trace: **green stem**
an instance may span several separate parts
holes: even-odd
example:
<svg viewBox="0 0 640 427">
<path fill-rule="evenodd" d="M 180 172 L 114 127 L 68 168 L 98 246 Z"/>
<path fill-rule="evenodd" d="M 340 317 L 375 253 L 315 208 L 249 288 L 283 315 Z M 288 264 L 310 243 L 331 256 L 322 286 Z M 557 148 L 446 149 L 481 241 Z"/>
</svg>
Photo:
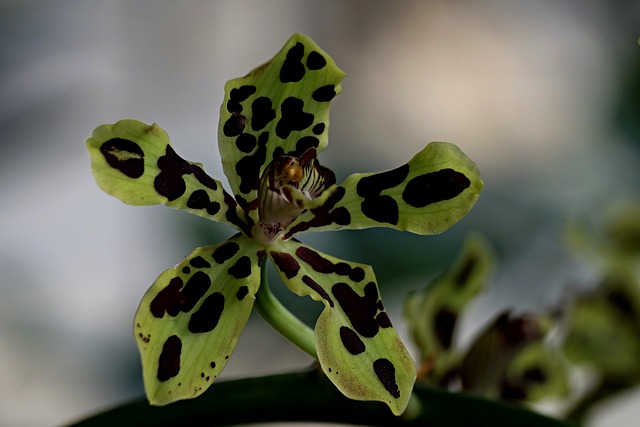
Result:
<svg viewBox="0 0 640 427">
<path fill-rule="evenodd" d="M 261 283 L 257 293 L 255 307 L 259 314 L 276 330 L 293 343 L 315 359 L 318 358 L 315 346 L 315 340 L 314 331 L 293 314 L 274 296 L 269 287 L 267 275 L 267 267 L 268 263 L 264 262 L 261 269 Z"/>
</svg>

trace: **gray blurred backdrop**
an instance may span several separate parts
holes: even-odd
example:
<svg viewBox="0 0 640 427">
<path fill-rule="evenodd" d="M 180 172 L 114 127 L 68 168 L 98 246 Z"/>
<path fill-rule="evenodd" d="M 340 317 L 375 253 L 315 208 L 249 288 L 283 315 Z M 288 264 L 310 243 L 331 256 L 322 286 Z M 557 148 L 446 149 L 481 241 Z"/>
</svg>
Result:
<svg viewBox="0 0 640 427">
<path fill-rule="evenodd" d="M 503 306 L 524 308 L 554 305 L 570 283 L 589 274 L 567 254 L 560 235 L 568 218 L 602 216 L 608 206 L 638 194 L 640 122 L 638 112 L 640 1 L 498 1 L 330 1 L 0 0 L 0 196 L 2 201 L 0 228 L 0 425 L 9 427 L 56 426 L 142 394 L 142 383 L 131 323 L 140 298 L 161 271 L 173 265 L 197 246 L 216 243 L 233 233 L 228 228 L 163 207 L 129 207 L 100 191 L 93 179 L 84 142 L 95 126 L 128 117 L 159 124 L 167 131 L 177 152 L 186 159 L 202 162 L 208 173 L 224 182 L 216 140 L 218 113 L 225 81 L 243 75 L 275 54 L 294 31 L 309 34 L 347 72 L 342 95 L 333 101 L 329 147 L 321 159 L 342 179 L 351 173 L 391 169 L 407 161 L 430 140 L 454 141 L 480 166 L 486 189 L 471 214 L 446 234 L 427 238 L 382 229 L 302 236 L 307 243 L 336 256 L 373 265 L 394 324 L 405 335 L 401 311 L 402 294 L 422 286 L 451 261 L 468 231 L 482 232 L 494 245 L 501 261 L 489 292 L 474 305 L 465 320 L 470 332 Z M 307 367 L 312 361 L 253 316 L 223 376 L 229 378 Z M 625 396 L 593 418 L 591 426 L 635 426 L 640 391 Z M 278 289 L 284 301 L 311 322 L 318 307 Z"/>
</svg>

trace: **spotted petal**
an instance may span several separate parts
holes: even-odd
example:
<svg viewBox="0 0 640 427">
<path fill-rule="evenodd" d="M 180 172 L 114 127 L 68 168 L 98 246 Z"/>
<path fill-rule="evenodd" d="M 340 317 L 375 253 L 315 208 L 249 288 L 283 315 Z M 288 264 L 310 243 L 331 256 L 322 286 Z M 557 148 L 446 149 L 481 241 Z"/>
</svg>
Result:
<svg viewBox="0 0 640 427">
<path fill-rule="evenodd" d="M 176 266 L 163 272 L 142 299 L 135 317 L 134 331 L 142 359 L 145 390 L 151 404 L 162 405 L 178 400 L 196 397 L 206 390 L 221 372 L 234 349 L 239 335 L 251 312 L 260 280 L 260 266 L 264 251 L 251 240 L 240 234 L 219 245 L 198 248 Z"/>
<path fill-rule="evenodd" d="M 405 314 L 412 336 L 420 351 L 422 363 L 437 364 L 431 368 L 437 368 L 441 358 L 446 357 L 445 352 L 453 351 L 452 346 L 455 336 L 456 326 L 464 308 L 484 289 L 489 278 L 493 260 L 491 249 L 485 241 L 478 236 L 468 238 L 461 254 L 450 270 L 422 290 L 413 292 L 407 297 L 405 304 Z"/>
<path fill-rule="evenodd" d="M 322 207 L 311 210 L 301 215 L 289 228 L 285 237 L 289 237 L 298 232 L 340 229 L 357 229 L 373 227 L 388 227 L 420 234 L 437 234 L 443 232 L 464 217 L 471 209 L 477 200 L 483 186 L 476 166 L 455 144 L 440 142 L 432 142 L 406 164 L 392 170 L 380 173 L 353 174 L 342 183 Z"/>
<path fill-rule="evenodd" d="M 237 200 L 257 219 L 255 214 L 257 194 L 261 173 L 272 159 L 283 154 L 290 154 L 298 157 L 309 148 L 315 147 L 318 152 L 327 147 L 328 119 L 330 101 L 342 91 L 340 83 L 345 75 L 336 65 L 335 61 L 306 36 L 297 34 L 292 36 L 279 53 L 268 62 L 250 72 L 247 76 L 229 81 L 225 86 L 225 98 L 220 110 L 219 133 L 219 146 L 224 170 Z"/>
<path fill-rule="evenodd" d="M 130 205 L 152 205 L 161 204 L 189 211 L 195 214 L 219 222 L 229 223 L 241 230 L 249 228 L 242 219 L 242 213 L 234 200 L 223 188 L 220 182 L 207 175 L 199 164 L 185 161 L 173 150 L 166 132 L 155 124 L 150 125 L 134 120 L 121 120 L 114 124 L 101 125 L 93 131 L 92 135 L 87 141 L 87 146 L 91 156 L 93 172 L 97 182 L 104 191 Z"/>
<path fill-rule="evenodd" d="M 341 260 L 313 250 L 294 240 L 276 242 L 268 248 L 268 252 L 283 280 L 292 291 L 302 296 L 308 296 L 324 303 L 325 309 L 318 318 L 315 329 L 316 347 L 320 364 L 327 375 L 340 391 L 348 397 L 357 400 L 375 400 L 385 402 L 396 415 L 402 414 L 407 405 L 416 376 L 415 365 L 403 344 L 393 328 L 381 302 L 374 272 L 370 266 Z"/>
</svg>

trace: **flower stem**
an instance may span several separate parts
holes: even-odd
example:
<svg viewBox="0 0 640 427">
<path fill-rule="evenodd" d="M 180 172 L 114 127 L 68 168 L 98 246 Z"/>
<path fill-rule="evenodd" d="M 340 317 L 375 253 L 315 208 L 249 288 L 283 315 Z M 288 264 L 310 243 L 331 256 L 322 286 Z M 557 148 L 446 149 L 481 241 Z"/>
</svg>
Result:
<svg viewBox="0 0 640 427">
<path fill-rule="evenodd" d="M 315 346 L 315 339 L 313 330 L 294 315 L 274 296 L 269 287 L 267 275 L 267 262 L 264 262 L 261 268 L 261 283 L 256 296 L 256 309 L 263 319 L 284 336 L 293 343 L 308 354 L 317 359 L 317 354 Z"/>
</svg>

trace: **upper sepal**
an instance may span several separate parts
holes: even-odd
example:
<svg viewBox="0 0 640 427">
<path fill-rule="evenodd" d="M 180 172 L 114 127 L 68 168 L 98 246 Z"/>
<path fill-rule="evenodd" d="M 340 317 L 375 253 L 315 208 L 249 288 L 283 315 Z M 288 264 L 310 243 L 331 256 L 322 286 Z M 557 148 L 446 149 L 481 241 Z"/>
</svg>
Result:
<svg viewBox="0 0 640 427">
<path fill-rule="evenodd" d="M 114 124 L 107 124 L 97 127 L 87 141 L 87 147 L 91 156 L 93 173 L 97 182 L 102 190 L 130 205 L 148 205 L 163 204 L 220 222 L 230 223 L 240 230 L 248 230 L 242 213 L 234 200 L 223 188 L 221 183 L 207 175 L 199 164 L 184 160 L 173 149 L 165 131 L 156 124 L 149 125 L 135 120 L 121 120 Z"/>
<path fill-rule="evenodd" d="M 437 234 L 446 230 L 464 217 L 471 209 L 479 197 L 483 184 L 477 166 L 454 144 L 442 142 L 432 142 L 407 163 L 395 169 L 380 173 L 364 173 L 351 175 L 341 184 L 323 206 L 302 214 L 289 230 L 286 238 L 298 232 L 310 230 L 314 231 L 349 228 L 354 229 L 373 227 L 388 227 L 420 234 Z"/>
<path fill-rule="evenodd" d="M 284 154 L 299 156 L 313 146 L 318 152 L 326 148 L 329 120 L 329 103 L 341 90 L 340 82 L 346 74 L 338 68 L 333 59 L 305 35 L 297 34 L 292 36 L 278 54 L 268 62 L 255 69 L 244 77 L 229 81 L 225 86 L 225 97 L 220 111 L 219 132 L 219 145 L 224 171 L 237 199 L 247 211 L 254 211 L 260 178 L 265 167 L 275 158 Z"/>
</svg>

